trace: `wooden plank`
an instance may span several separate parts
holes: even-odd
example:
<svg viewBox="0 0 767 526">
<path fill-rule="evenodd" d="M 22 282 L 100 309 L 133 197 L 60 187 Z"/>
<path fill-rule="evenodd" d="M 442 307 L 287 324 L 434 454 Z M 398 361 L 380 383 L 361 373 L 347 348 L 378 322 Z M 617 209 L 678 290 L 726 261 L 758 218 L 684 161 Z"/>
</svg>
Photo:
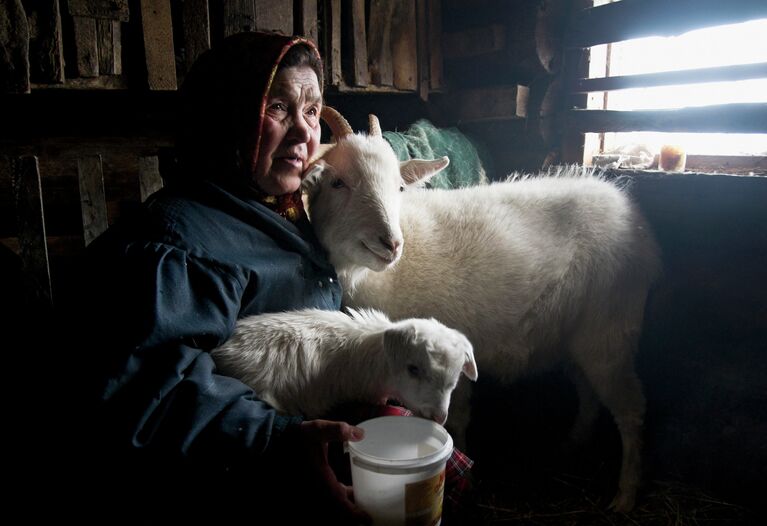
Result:
<svg viewBox="0 0 767 526">
<path fill-rule="evenodd" d="M 712 173 L 728 173 L 751 174 L 767 174 L 767 156 L 763 155 L 713 155 L 687 154 L 687 170 Z"/>
<path fill-rule="evenodd" d="M 129 22 L 129 0 L 111 0 L 107 1 L 101 0 L 67 0 L 68 10 L 71 16 L 117 20 L 124 22 Z"/>
<path fill-rule="evenodd" d="M 442 90 L 444 83 L 443 73 L 442 18 L 442 13 L 441 0 L 427 0 L 427 23 L 428 39 L 429 61 L 429 75 L 430 89 L 434 91 Z"/>
<path fill-rule="evenodd" d="M 254 31 L 256 25 L 254 5 L 253 0 L 223 0 L 223 14 L 224 36 L 229 36 L 237 33 Z"/>
<path fill-rule="evenodd" d="M 369 84 L 367 41 L 365 23 L 365 0 L 353 0 L 346 6 L 350 7 L 347 19 L 351 30 L 351 49 L 352 57 L 351 64 L 352 68 L 351 75 L 352 83 L 356 86 L 365 86 Z"/>
<path fill-rule="evenodd" d="M 482 88 L 462 91 L 457 93 L 457 101 L 453 105 L 457 110 L 457 117 L 460 122 L 470 122 L 495 120 L 521 119 L 527 117 L 527 106 L 529 91 L 527 86 L 517 86 Z"/>
<path fill-rule="evenodd" d="M 667 110 L 618 111 L 612 110 L 568 110 L 566 118 L 566 125 L 569 130 L 579 132 L 616 132 L 639 131 L 748 133 L 767 133 L 767 103 L 739 103 Z"/>
<path fill-rule="evenodd" d="M 506 44 L 506 33 L 505 26 L 501 24 L 491 24 L 487 26 L 472 28 L 462 31 L 449 33 L 445 33 L 443 37 L 443 54 L 446 59 L 456 59 L 472 57 L 494 53 L 503 50 Z"/>
<path fill-rule="evenodd" d="M 640 87 L 684 84 L 723 81 L 728 81 L 767 78 L 767 62 L 763 63 L 749 64 L 709 68 L 703 68 L 647 74 L 594 78 L 584 78 L 578 79 L 572 91 L 580 93 L 615 90 Z"/>
<path fill-rule="evenodd" d="M 25 0 L 24 7 L 28 19 L 34 19 L 35 23 L 30 25 L 29 57 L 30 63 L 30 78 L 32 82 L 51 83 L 64 83 L 64 66 L 62 36 L 61 19 L 58 0 Z"/>
<path fill-rule="evenodd" d="M 97 19 L 96 24 L 98 43 L 99 73 L 102 75 L 118 75 L 122 73 L 121 50 L 121 26 L 119 21 L 106 19 Z"/>
<path fill-rule="evenodd" d="M 296 13 L 295 28 L 296 34 L 301 35 L 310 39 L 314 42 L 318 44 L 318 11 L 317 0 L 296 0 Z"/>
<path fill-rule="evenodd" d="M 72 16 L 75 40 L 76 66 L 77 75 L 80 77 L 90 78 L 99 76 L 99 66 L 96 24 L 96 19 L 78 16 Z"/>
<path fill-rule="evenodd" d="M 341 14 L 341 0 L 326 0 L 324 13 L 325 31 L 325 53 L 326 81 L 329 85 L 338 86 L 343 83 L 341 56 L 341 25 L 342 21 Z"/>
<path fill-rule="evenodd" d="M 393 86 L 393 78 L 391 36 L 391 25 L 395 2 L 388 0 L 371 0 L 370 5 L 369 28 L 367 45 L 369 58 L 368 66 L 371 83 L 380 86 Z"/>
<path fill-rule="evenodd" d="M 255 30 L 262 31 L 277 32 L 286 35 L 293 35 L 293 0 L 254 0 L 255 26 Z"/>
<path fill-rule="evenodd" d="M 143 36 L 148 86 L 150 90 L 177 90 L 177 84 L 170 0 L 140 0 L 141 17 L 143 28 Z"/>
<path fill-rule="evenodd" d="M 652 36 L 672 36 L 707 27 L 744 22 L 749 20 L 767 17 L 767 3 L 763 0 L 732 0 L 725 2 L 718 0 L 676 0 L 672 3 L 665 0 L 623 0 L 583 10 L 575 14 L 565 40 L 567 46 L 576 47 L 587 47 L 599 44 Z"/>
<path fill-rule="evenodd" d="M 78 172 L 84 240 L 86 247 L 108 228 L 106 201 L 104 187 L 101 158 L 99 155 L 82 157 L 78 161 Z"/>
<path fill-rule="evenodd" d="M 184 48 L 185 66 L 187 71 L 202 53 L 211 48 L 210 39 L 210 21 L 208 0 L 184 0 L 182 14 L 183 26 Z"/>
<path fill-rule="evenodd" d="M 400 89 L 416 90 L 418 85 L 417 40 L 416 34 L 417 30 L 415 4 L 414 0 L 390 0 L 395 3 L 391 26 L 392 61 L 394 86 Z"/>
<path fill-rule="evenodd" d="M 143 202 L 151 195 L 163 187 L 163 182 L 159 168 L 159 160 L 158 156 L 139 156 L 139 174 L 140 194 L 141 202 Z"/>
<path fill-rule="evenodd" d="M 17 216 L 19 252 L 22 262 L 23 270 L 34 278 L 40 286 L 48 302 L 52 302 L 51 283 L 42 195 L 41 181 L 37 156 L 23 156 L 11 160 L 11 179 Z"/>
<path fill-rule="evenodd" d="M 30 35 L 29 26 L 21 0 L 0 0 L 0 93 L 29 93 L 30 85 L 29 43 Z"/>
<path fill-rule="evenodd" d="M 428 40 L 427 7 L 427 0 L 416 0 L 416 22 L 417 32 L 416 36 L 417 50 L 416 48 L 418 78 L 417 76 L 418 93 L 421 100 L 427 101 L 429 93 L 429 63 Z"/>
</svg>

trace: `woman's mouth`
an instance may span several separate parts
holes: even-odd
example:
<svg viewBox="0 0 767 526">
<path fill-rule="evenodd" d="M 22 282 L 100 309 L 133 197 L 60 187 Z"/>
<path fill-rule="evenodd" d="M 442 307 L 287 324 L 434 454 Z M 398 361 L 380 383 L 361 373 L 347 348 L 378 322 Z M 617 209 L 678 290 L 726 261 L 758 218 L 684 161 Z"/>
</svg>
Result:
<svg viewBox="0 0 767 526">
<path fill-rule="evenodd" d="M 276 159 L 276 161 L 285 163 L 297 168 L 303 170 L 303 161 L 300 157 L 286 156 L 284 157 L 280 157 Z"/>
</svg>

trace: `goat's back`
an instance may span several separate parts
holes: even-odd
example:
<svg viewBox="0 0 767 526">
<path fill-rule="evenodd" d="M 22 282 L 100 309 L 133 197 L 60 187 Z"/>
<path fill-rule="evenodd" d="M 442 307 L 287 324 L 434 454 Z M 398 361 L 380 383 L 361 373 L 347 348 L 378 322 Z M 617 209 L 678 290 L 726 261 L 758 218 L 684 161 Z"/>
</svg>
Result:
<svg viewBox="0 0 767 526">
<path fill-rule="evenodd" d="M 404 193 L 400 219 L 405 241 L 402 259 L 391 269 L 378 273 L 369 272 L 355 290 L 347 293 L 348 304 L 379 308 L 393 317 L 431 316 L 466 333 L 477 348 L 497 346 L 498 342 L 527 349 L 556 343 L 582 315 L 631 317 L 630 325 L 638 323 L 635 319 L 658 267 L 657 248 L 637 209 L 617 185 L 593 176 L 559 177 L 530 178 L 455 190 L 417 190 Z"/>
</svg>

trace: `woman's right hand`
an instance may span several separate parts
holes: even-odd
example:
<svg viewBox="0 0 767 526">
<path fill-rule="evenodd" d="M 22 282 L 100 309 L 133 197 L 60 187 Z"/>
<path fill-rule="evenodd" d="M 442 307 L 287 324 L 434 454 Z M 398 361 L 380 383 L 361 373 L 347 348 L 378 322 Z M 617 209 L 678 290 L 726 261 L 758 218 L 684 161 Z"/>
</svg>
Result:
<svg viewBox="0 0 767 526">
<path fill-rule="evenodd" d="M 328 461 L 328 444 L 333 442 L 356 441 L 364 439 L 364 430 L 344 422 L 325 420 L 311 420 L 302 422 L 298 427 L 299 442 L 308 477 L 309 490 L 315 492 L 320 502 L 327 502 L 330 514 L 339 515 L 337 520 L 347 524 L 371 524 L 371 517 L 357 506 L 353 499 L 352 488 L 341 483 L 336 476 Z"/>
</svg>

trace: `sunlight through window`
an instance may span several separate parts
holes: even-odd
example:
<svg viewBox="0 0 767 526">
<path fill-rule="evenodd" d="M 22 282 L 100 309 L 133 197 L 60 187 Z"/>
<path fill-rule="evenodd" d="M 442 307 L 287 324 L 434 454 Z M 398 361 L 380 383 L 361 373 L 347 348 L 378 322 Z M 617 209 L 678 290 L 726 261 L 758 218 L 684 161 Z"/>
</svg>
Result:
<svg viewBox="0 0 767 526">
<path fill-rule="evenodd" d="M 674 37 L 651 37 L 591 47 L 590 77 L 632 75 L 767 62 L 767 18 L 739 24 L 726 25 L 693 31 Z M 726 82 L 715 82 L 618 90 L 609 92 L 590 93 L 588 100 L 588 108 L 616 110 L 651 110 L 738 103 L 767 103 L 767 78 Z M 678 144 L 691 154 L 724 155 L 767 155 L 767 134 L 677 133 L 635 132 L 631 133 L 605 133 L 600 145 L 594 149 L 609 152 L 636 145 L 644 145 L 656 153 L 664 142 Z M 599 144 L 599 134 L 587 134 L 587 146 Z"/>
</svg>

